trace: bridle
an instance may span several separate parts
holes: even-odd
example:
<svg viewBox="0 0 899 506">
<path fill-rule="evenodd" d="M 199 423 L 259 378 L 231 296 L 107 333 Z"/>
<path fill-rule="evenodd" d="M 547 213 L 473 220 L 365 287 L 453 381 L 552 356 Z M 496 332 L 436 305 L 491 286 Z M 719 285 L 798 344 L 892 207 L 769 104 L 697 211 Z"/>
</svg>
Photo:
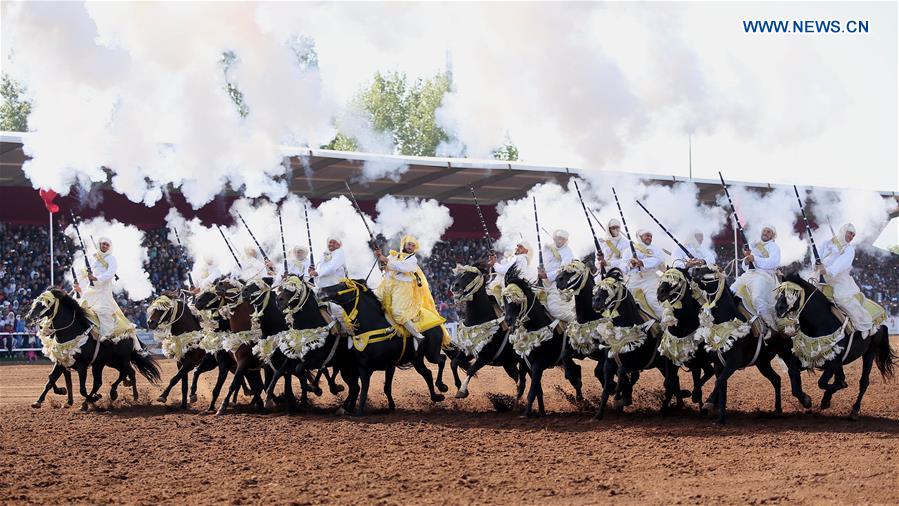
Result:
<svg viewBox="0 0 899 506">
<path fill-rule="evenodd" d="M 605 305 L 605 308 L 600 315 L 605 318 L 614 318 L 619 316 L 618 308 L 628 296 L 628 292 L 623 282 L 613 277 L 604 277 L 594 290 L 594 295 L 600 290 L 609 294 L 609 299 Z"/>
<path fill-rule="evenodd" d="M 788 305 L 788 308 L 783 317 L 777 314 L 777 323 L 779 327 L 784 328 L 798 325 L 801 314 L 812 297 L 818 290 L 817 285 L 812 293 L 807 296 L 804 288 L 800 285 L 791 281 L 785 281 L 778 286 L 775 290 L 775 300 L 782 295 L 784 296 Z M 789 309 L 795 306 L 798 300 L 798 308 L 792 311 Z"/>
<path fill-rule="evenodd" d="M 703 308 L 711 309 L 715 307 L 722 296 L 726 285 L 724 272 L 710 267 L 710 272 L 702 276 L 703 282 L 709 282 L 717 279 L 717 288 L 713 291 L 708 291 L 704 289 L 702 283 L 695 283 L 696 290 L 702 294 L 704 302 L 703 303 Z"/>
<path fill-rule="evenodd" d="M 561 297 L 566 301 L 579 294 L 587 284 L 589 277 L 587 266 L 581 260 L 573 260 L 561 268 L 562 272 L 572 274 L 572 279 L 566 288 L 560 290 Z"/>
<path fill-rule="evenodd" d="M 677 269 L 668 269 L 660 278 L 660 283 L 667 283 L 673 287 L 675 287 L 675 298 L 672 300 L 666 300 L 661 303 L 664 305 L 668 305 L 675 309 L 680 309 L 682 306 L 682 302 L 687 292 L 687 289 L 690 284 L 689 282 L 681 271 Z"/>
<path fill-rule="evenodd" d="M 529 314 L 537 304 L 530 304 L 527 296 L 522 289 L 517 284 L 511 283 L 503 288 L 502 293 L 503 300 L 509 303 L 517 304 L 521 307 L 515 321 L 515 326 L 521 326 L 529 320 Z"/>
<path fill-rule="evenodd" d="M 281 289 L 289 292 L 292 294 L 288 300 L 285 308 L 283 312 L 292 325 L 293 316 L 305 307 L 311 292 L 310 286 L 298 276 L 289 276 L 281 282 Z"/>
<path fill-rule="evenodd" d="M 41 321 L 39 325 L 43 333 L 55 335 L 58 332 L 69 328 L 74 325 L 77 314 L 73 312 L 71 321 L 66 325 L 60 328 L 53 327 L 53 322 L 58 313 L 60 305 L 60 301 L 51 291 L 46 291 L 33 301 L 30 312 L 34 312 L 35 307 L 39 304 L 44 308 L 34 319 Z"/>
<path fill-rule="evenodd" d="M 478 268 L 473 266 L 460 266 L 453 269 L 453 273 L 457 276 L 461 276 L 467 273 L 470 273 L 475 275 L 471 281 L 465 286 L 460 294 L 453 293 L 453 299 L 456 304 L 471 301 L 476 293 L 485 285 L 484 276 Z"/>
<path fill-rule="evenodd" d="M 147 309 L 147 315 L 148 321 L 152 319 L 153 313 L 157 311 L 163 311 L 159 318 L 159 322 L 156 327 L 165 329 L 166 327 L 170 329 L 172 325 L 181 319 L 187 309 L 187 305 L 183 303 L 179 305 L 180 300 L 173 300 L 166 295 L 162 295 L 152 302 Z M 170 314 L 170 318 L 166 321 L 166 314 Z M 178 310 L 180 306 L 180 313 Z"/>
<path fill-rule="evenodd" d="M 358 316 L 358 307 L 362 292 L 368 292 L 368 286 L 358 284 L 353 280 L 348 278 L 344 278 L 339 281 L 347 287 L 336 292 L 336 295 L 343 295 L 349 293 L 354 293 L 354 300 L 352 309 L 346 313 L 347 318 L 350 323 L 355 325 L 356 319 Z"/>
</svg>

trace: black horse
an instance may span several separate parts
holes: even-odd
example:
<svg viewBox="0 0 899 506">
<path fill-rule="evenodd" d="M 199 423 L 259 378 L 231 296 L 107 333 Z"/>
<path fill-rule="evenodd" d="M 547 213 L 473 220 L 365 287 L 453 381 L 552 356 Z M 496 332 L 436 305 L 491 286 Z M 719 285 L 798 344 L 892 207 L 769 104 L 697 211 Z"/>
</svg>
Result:
<svg viewBox="0 0 899 506">
<path fill-rule="evenodd" d="M 84 309 L 71 297 L 62 290 L 54 288 L 41 294 L 33 303 L 26 317 L 30 320 L 43 320 L 46 331 L 61 347 L 70 348 L 68 358 L 72 363 L 63 364 L 58 361 L 51 372 L 44 390 L 33 406 L 39 407 L 49 390 L 67 369 L 75 369 L 79 376 L 79 389 L 84 400 L 81 409 L 85 410 L 102 397 L 97 392 L 102 384 L 102 372 L 107 365 L 119 371 L 119 376 L 110 387 L 110 397 L 113 401 L 118 397 L 117 388 L 122 381 L 129 380 L 134 400 L 138 398 L 134 367 L 149 381 L 154 385 L 159 379 L 159 370 L 152 357 L 136 352 L 131 338 L 125 338 L 116 343 L 108 341 L 98 342 L 92 335 L 93 326 Z M 89 393 L 86 388 L 86 379 L 88 367 L 92 370 L 93 386 Z M 71 380 L 67 379 L 68 392 L 71 392 Z"/>
<path fill-rule="evenodd" d="M 528 395 L 527 405 L 523 411 L 521 416 L 533 416 L 533 402 L 538 401 L 538 416 L 545 416 L 542 383 L 542 376 L 546 370 L 557 365 L 563 365 L 565 377 L 574 388 L 578 403 L 583 399 L 580 367 L 572 359 L 574 352 L 568 342 L 564 332 L 539 300 L 528 280 L 522 277 L 517 268 L 513 266 L 506 272 L 503 293 L 505 321 L 514 334 L 509 339 L 516 351 L 525 361 L 531 377 L 531 383 Z"/>
<path fill-rule="evenodd" d="M 858 420 L 862 399 L 868 386 L 872 366 L 875 362 L 884 380 L 892 378 L 894 364 L 899 358 L 890 345 L 886 326 L 881 325 L 874 334 L 865 337 L 859 332 L 847 333 L 843 324 L 833 313 L 834 304 L 823 295 L 818 288 L 804 280 L 797 274 L 789 274 L 778 288 L 776 297 L 775 308 L 778 318 L 792 322 L 787 333 L 793 340 L 795 352 L 800 347 L 803 341 L 830 340 L 832 345 L 829 349 L 830 353 L 819 355 L 804 365 L 823 370 L 817 385 L 825 392 L 820 405 L 822 409 L 829 408 L 833 393 L 847 386 L 843 378 L 843 365 L 862 358 L 862 367 L 858 395 L 849 415 L 850 420 Z M 801 357 L 807 360 L 813 357 Z"/>
<path fill-rule="evenodd" d="M 250 386 L 252 393 L 251 406 L 255 406 L 260 412 L 265 410 L 261 395 L 264 389 L 264 384 L 260 370 L 262 366 L 252 350 L 253 346 L 261 333 L 254 329 L 250 303 L 242 298 L 243 285 L 238 281 L 226 278 L 216 282 L 213 288 L 200 294 L 195 301 L 195 306 L 199 311 L 215 310 L 228 318 L 230 333 L 245 337 L 233 351 L 225 351 L 231 355 L 236 365 L 233 378 L 217 414 L 222 415 L 226 412 L 230 399 L 235 396 L 246 378 Z M 213 390 L 213 406 L 219 392 Z"/>
<path fill-rule="evenodd" d="M 194 371 L 190 387 L 190 403 L 197 401 L 196 391 L 199 376 L 203 373 L 218 368 L 219 372 L 209 410 L 213 411 L 218 394 L 227 376 L 229 370 L 235 370 L 236 364 L 228 353 L 220 351 L 211 353 L 197 346 L 191 346 L 177 360 L 178 370 L 158 398 L 158 402 L 165 403 L 171 390 L 180 380 L 182 389 L 181 409 L 188 409 L 188 375 Z M 204 334 L 200 321 L 186 302 L 178 298 L 176 293 L 168 293 L 154 300 L 148 308 L 147 326 L 151 330 L 166 327 L 172 336 L 183 336 L 188 333 L 196 333 L 198 341 Z M 218 327 L 217 332 L 226 331 L 227 321 L 220 318 L 215 323 Z"/>
<path fill-rule="evenodd" d="M 487 365 L 501 367 L 516 384 L 516 399 L 520 399 L 523 394 L 526 383 L 527 366 L 515 352 L 508 340 L 510 328 L 503 323 L 503 315 L 497 315 L 497 309 L 486 289 L 488 274 L 488 270 L 482 263 L 474 266 L 458 266 L 451 285 L 455 303 L 465 303 L 464 317 L 456 331 L 462 337 L 466 335 L 477 336 L 478 332 L 475 328 L 485 329 L 480 332 L 487 332 L 496 327 L 490 336 L 478 336 L 479 342 L 470 344 L 474 347 L 472 356 L 475 360 L 466 369 L 466 378 L 458 387 L 456 398 L 465 398 L 469 396 L 468 386 L 470 381 L 480 369 Z M 452 368 L 455 375 L 455 364 L 461 362 L 467 357 L 466 352 L 457 349 L 458 355 L 453 358 Z"/>
<path fill-rule="evenodd" d="M 387 397 L 389 410 L 395 410 L 395 403 L 392 396 L 392 382 L 396 367 L 409 363 L 425 379 L 432 402 L 442 402 L 445 396 L 436 392 L 432 374 L 425 364 L 424 358 L 436 364 L 442 356 L 441 351 L 445 331 L 439 326 L 422 332 L 425 338 L 416 351 L 411 337 L 403 337 L 388 321 L 380 302 L 363 280 L 344 279 L 341 283 L 321 289 L 327 300 L 336 303 L 346 311 L 348 320 L 354 328 L 354 361 L 341 364 L 341 374 L 349 389 L 342 411 L 353 412 L 358 396 L 360 402 L 355 412 L 358 416 L 364 413 L 371 376 L 374 371 L 385 370 L 384 392 Z M 441 391 L 446 391 L 447 387 L 442 385 Z M 359 385 L 361 380 L 361 398 Z"/>
<path fill-rule="evenodd" d="M 331 393 L 335 395 L 343 391 L 343 386 L 336 384 L 336 376 L 340 363 L 353 358 L 346 345 L 348 336 L 340 333 L 340 325 L 321 307 L 312 287 L 299 276 L 289 274 L 282 283 L 277 293 L 276 302 L 278 309 L 286 315 L 286 320 L 292 331 L 306 331 L 319 330 L 317 340 L 298 343 L 291 336 L 281 341 L 280 351 L 287 357 L 276 371 L 267 388 L 267 404 L 272 396 L 275 382 L 289 370 L 299 377 L 302 385 L 301 403 L 306 404 L 306 391 L 311 390 L 320 396 L 321 390 L 318 386 L 318 380 L 321 375 L 325 376 Z M 313 370 L 318 370 L 316 378 L 309 383 L 308 374 Z M 329 367 L 333 369 L 332 373 L 327 372 Z M 295 348 L 299 343 L 300 349 Z"/>
<path fill-rule="evenodd" d="M 639 306 L 626 286 L 622 272 L 617 267 L 608 270 L 593 294 L 593 309 L 604 314 L 611 319 L 612 327 L 607 328 L 603 341 L 608 350 L 608 355 L 603 368 L 603 389 L 599 405 L 594 419 L 599 420 L 603 418 L 608 397 L 614 392 L 616 399 L 621 398 L 617 406 L 620 410 L 631 402 L 633 385 L 632 372 L 656 368 L 661 372 L 664 380 L 664 395 L 661 407 L 663 412 L 667 410 L 672 399 L 675 398 L 678 407 L 683 405 L 680 393 L 678 369 L 670 360 L 658 352 L 660 332 L 651 328 L 656 324 L 655 320 L 643 316 Z M 618 381 L 616 387 L 613 379 L 617 377 Z"/>
<path fill-rule="evenodd" d="M 703 307 L 699 312 L 700 327 L 698 334 L 702 340 L 700 344 L 711 354 L 715 363 L 716 383 L 705 407 L 712 410 L 716 405 L 719 411 L 718 423 L 726 423 L 728 379 L 738 370 L 753 366 L 771 383 L 774 390 L 774 413 L 782 413 L 780 377 L 772 367 L 771 362 L 777 354 L 777 349 L 769 344 L 759 325 L 753 329 L 752 321 L 747 319 L 746 312 L 739 309 L 740 299 L 733 294 L 723 272 L 714 267 L 700 266 L 689 271 Z M 794 389 L 794 394 L 801 401 L 810 401 L 804 393 Z"/>
</svg>

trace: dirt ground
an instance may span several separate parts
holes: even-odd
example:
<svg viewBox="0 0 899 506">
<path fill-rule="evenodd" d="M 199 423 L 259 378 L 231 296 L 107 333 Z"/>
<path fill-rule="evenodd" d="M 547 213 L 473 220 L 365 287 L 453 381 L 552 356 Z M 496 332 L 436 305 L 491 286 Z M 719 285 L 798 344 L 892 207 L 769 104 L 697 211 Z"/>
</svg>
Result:
<svg viewBox="0 0 899 506">
<path fill-rule="evenodd" d="M 112 409 L 82 413 L 66 406 L 62 397 L 50 395 L 41 410 L 28 407 L 40 392 L 50 365 L 0 365 L 0 500 L 4 503 L 145 503 L 454 504 L 736 503 L 899 504 L 899 383 L 884 383 L 875 369 L 858 423 L 845 419 L 856 393 L 859 368 L 855 363 L 847 370 L 850 388 L 837 393 L 832 409 L 806 411 L 790 396 L 784 373 L 784 416 L 769 416 L 773 400 L 771 387 L 755 369 L 737 372 L 730 387 L 731 422 L 722 428 L 699 416 L 694 407 L 665 417 L 657 413 L 662 384 L 658 372 L 645 373 L 635 391 L 635 404 L 620 415 L 611 409 L 604 422 L 593 422 L 566 399 L 570 389 L 558 368 L 545 377 L 548 417 L 523 420 L 513 413 L 496 413 L 486 394 L 514 392 L 511 382 L 499 369 L 487 368 L 471 384 L 471 397 L 432 405 L 427 398 L 423 381 L 411 370 L 398 372 L 394 389 L 399 411 L 386 414 L 381 373 L 373 380 L 372 413 L 360 418 L 334 416 L 337 399 L 325 392 L 305 413 L 289 416 L 280 412 L 264 415 L 242 412 L 219 417 L 205 412 L 213 374 L 201 378 L 200 401 L 187 412 L 174 411 L 153 401 L 161 389 L 139 378 L 140 400 L 118 400 Z M 583 364 L 587 398 L 595 402 L 599 391 L 590 362 Z M 804 375 L 804 386 L 817 402 L 821 396 L 812 376 Z M 161 361 L 166 379 L 175 371 L 172 361 Z M 168 399 L 171 405 L 181 398 L 177 388 Z"/>
</svg>

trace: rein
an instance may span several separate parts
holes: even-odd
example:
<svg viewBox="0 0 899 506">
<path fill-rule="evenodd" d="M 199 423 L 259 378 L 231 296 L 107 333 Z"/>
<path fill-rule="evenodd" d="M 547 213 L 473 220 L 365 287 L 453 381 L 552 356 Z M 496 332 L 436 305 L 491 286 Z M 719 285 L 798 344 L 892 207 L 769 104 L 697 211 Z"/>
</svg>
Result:
<svg viewBox="0 0 899 506">
<path fill-rule="evenodd" d="M 457 268 L 453 272 L 458 276 L 467 273 L 475 274 L 475 277 L 463 289 L 461 294 L 453 294 L 454 302 L 458 304 L 461 303 L 471 301 L 479 289 L 484 286 L 484 276 L 475 266 L 462 266 Z"/>
<path fill-rule="evenodd" d="M 620 315 L 618 311 L 620 306 L 627 297 L 628 293 L 623 283 L 613 278 L 609 277 L 602 280 L 597 286 L 595 291 L 602 290 L 609 294 L 611 301 L 606 305 L 606 309 L 600 315 L 605 318 L 614 318 Z"/>
</svg>

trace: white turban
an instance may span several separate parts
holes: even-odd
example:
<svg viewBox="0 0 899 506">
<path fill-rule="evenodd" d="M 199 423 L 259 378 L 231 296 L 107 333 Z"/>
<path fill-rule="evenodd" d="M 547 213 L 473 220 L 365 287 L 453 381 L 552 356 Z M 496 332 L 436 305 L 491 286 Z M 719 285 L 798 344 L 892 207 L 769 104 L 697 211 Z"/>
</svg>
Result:
<svg viewBox="0 0 899 506">
<path fill-rule="evenodd" d="M 252 246 L 247 246 L 244 248 L 244 252 L 245 256 L 252 258 L 257 258 L 258 254 L 256 248 Z"/>
<path fill-rule="evenodd" d="M 620 227 L 621 225 L 618 219 L 612 218 L 614 219 L 610 219 L 607 225 L 607 226 L 610 230 L 613 227 Z"/>
<path fill-rule="evenodd" d="M 332 241 L 336 241 L 338 243 L 342 246 L 342 238 L 338 235 L 334 234 L 336 235 L 329 236 L 327 240 L 328 242 Z"/>
<path fill-rule="evenodd" d="M 111 249 L 112 244 L 111 240 L 107 237 L 105 236 L 101 236 L 98 240 L 98 246 L 103 243 L 105 243 L 109 245 Z"/>
<path fill-rule="evenodd" d="M 696 243 L 696 244 L 701 246 L 704 238 L 704 236 L 703 232 L 695 228 L 692 232 L 692 236 Z"/>
<path fill-rule="evenodd" d="M 293 254 L 296 255 L 300 253 L 300 252 L 304 253 L 308 253 L 308 251 L 306 247 L 302 246 L 295 246 L 292 250 Z"/>
<path fill-rule="evenodd" d="M 527 255 L 529 265 L 530 264 L 533 258 L 533 249 L 530 243 L 526 240 L 523 240 L 518 243 L 518 245 L 524 247 L 527 251 Z"/>
<path fill-rule="evenodd" d="M 839 234 L 838 240 L 841 242 L 845 242 L 846 240 L 845 238 L 847 233 L 851 232 L 856 235 L 856 229 L 852 223 L 845 223 L 841 228 Z"/>
<path fill-rule="evenodd" d="M 566 231 L 562 229 L 556 229 L 553 234 L 553 238 L 561 238 L 567 240 L 569 237 L 569 233 Z"/>
<path fill-rule="evenodd" d="M 777 232 L 776 228 L 772 225 L 767 225 L 762 228 L 762 230 L 763 232 L 766 228 L 771 230 L 773 234 L 773 238 L 777 238 Z"/>
<path fill-rule="evenodd" d="M 639 238 L 643 243 L 642 238 L 642 236 L 645 234 L 651 234 L 651 232 L 649 230 L 645 229 L 638 229 L 637 232 L 637 238 Z M 645 241 L 644 244 L 646 244 Z"/>
</svg>

